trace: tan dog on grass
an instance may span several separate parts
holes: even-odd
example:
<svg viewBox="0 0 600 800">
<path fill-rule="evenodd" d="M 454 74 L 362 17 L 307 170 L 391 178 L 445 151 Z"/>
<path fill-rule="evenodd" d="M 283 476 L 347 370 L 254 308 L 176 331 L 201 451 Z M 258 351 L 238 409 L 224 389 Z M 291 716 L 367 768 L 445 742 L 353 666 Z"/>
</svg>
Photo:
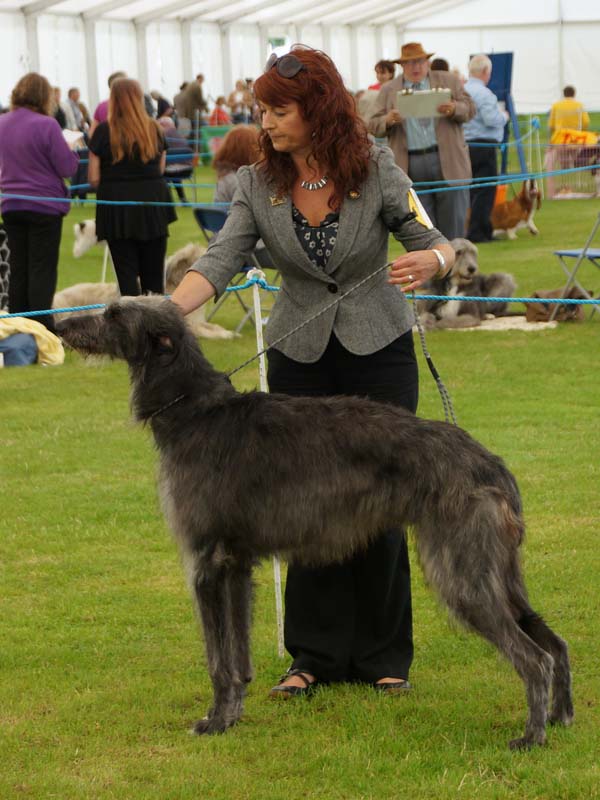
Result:
<svg viewBox="0 0 600 800">
<path fill-rule="evenodd" d="M 529 179 L 524 182 L 520 193 L 513 199 L 500 203 L 493 208 L 490 219 L 492 224 L 494 238 L 507 238 L 513 240 L 517 238 L 516 232 L 519 228 L 526 227 L 533 236 L 540 233 L 534 223 L 534 217 L 535 211 L 541 208 L 541 194 L 535 179 Z"/>
</svg>

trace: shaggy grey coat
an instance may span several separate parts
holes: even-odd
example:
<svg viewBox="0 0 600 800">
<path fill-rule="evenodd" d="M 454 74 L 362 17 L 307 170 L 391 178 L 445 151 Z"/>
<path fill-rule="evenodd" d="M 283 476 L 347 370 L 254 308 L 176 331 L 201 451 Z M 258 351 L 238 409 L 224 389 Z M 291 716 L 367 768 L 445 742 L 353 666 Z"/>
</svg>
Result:
<svg viewBox="0 0 600 800">
<path fill-rule="evenodd" d="M 176 307 L 168 301 L 150 297 L 122 301 L 109 306 L 103 316 L 66 320 L 59 329 L 67 343 L 84 353 L 105 353 L 128 361 L 133 390 L 132 403 L 136 417 L 150 425 L 160 454 L 160 489 L 165 513 L 184 555 L 202 620 L 214 698 L 207 716 L 195 724 L 196 733 L 220 733 L 241 717 L 245 686 L 251 679 L 249 633 L 251 610 L 251 572 L 256 560 L 274 553 L 305 564 L 331 563 L 348 557 L 385 529 L 412 527 L 425 577 L 459 620 L 491 642 L 508 658 L 525 684 L 529 713 L 524 736 L 511 742 L 512 748 L 544 743 L 550 687 L 554 690 L 549 721 L 569 724 L 573 715 L 567 646 L 529 605 L 517 554 L 524 532 L 517 482 L 501 461 L 461 429 L 444 423 L 419 419 L 401 408 L 356 398 L 299 398 L 256 392 L 240 393 L 207 362 Z"/>
</svg>

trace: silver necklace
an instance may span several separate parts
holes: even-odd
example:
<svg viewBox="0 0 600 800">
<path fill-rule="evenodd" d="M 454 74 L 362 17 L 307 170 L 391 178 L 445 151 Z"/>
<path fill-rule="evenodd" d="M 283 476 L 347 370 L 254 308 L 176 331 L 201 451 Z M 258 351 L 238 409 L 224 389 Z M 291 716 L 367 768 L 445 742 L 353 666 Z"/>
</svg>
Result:
<svg viewBox="0 0 600 800">
<path fill-rule="evenodd" d="M 316 181 L 301 181 L 301 188 L 305 189 L 309 191 L 315 191 L 320 189 L 326 186 L 328 182 L 329 178 L 325 175 Z"/>
</svg>

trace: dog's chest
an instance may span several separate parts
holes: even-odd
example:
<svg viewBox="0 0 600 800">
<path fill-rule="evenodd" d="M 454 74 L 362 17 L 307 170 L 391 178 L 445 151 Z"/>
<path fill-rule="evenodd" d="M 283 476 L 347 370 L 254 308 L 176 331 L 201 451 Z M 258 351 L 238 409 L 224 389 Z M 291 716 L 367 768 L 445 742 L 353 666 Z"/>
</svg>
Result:
<svg viewBox="0 0 600 800">
<path fill-rule="evenodd" d="M 458 316 L 460 302 L 456 301 L 446 301 L 441 304 L 436 313 L 437 319 L 452 319 Z M 455 297 L 465 293 L 460 291 L 459 286 L 451 286 L 447 293 L 447 297 Z"/>
</svg>

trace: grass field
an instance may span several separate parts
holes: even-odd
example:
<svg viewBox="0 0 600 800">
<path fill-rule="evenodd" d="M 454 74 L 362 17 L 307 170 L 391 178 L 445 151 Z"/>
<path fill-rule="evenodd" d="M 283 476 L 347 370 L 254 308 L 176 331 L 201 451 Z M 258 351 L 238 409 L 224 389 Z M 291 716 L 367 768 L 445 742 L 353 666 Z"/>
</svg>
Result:
<svg viewBox="0 0 600 800">
<path fill-rule="evenodd" d="M 244 721 L 223 737 L 197 738 L 186 734 L 192 722 L 204 713 L 211 695 L 202 646 L 175 549 L 158 509 L 154 483 L 155 455 L 149 434 L 129 421 L 127 376 L 123 363 L 92 365 L 69 353 L 62 367 L 5 369 L 0 372 L 2 458 L 0 464 L 0 799 L 71 800 L 292 800 L 394 800 L 398 798 L 599 798 L 600 682 L 597 671 L 600 634 L 598 622 L 600 434 L 598 361 L 600 314 L 591 319 L 540 333 L 431 331 L 427 344 L 453 398 L 459 423 L 506 460 L 522 487 L 528 531 L 522 558 L 533 605 L 571 645 L 576 717 L 572 729 L 550 730 L 547 747 L 528 753 L 509 753 L 507 741 L 521 733 L 526 715 L 521 681 L 488 645 L 454 626 L 424 585 L 414 557 L 413 581 L 416 653 L 411 678 L 415 689 L 408 697 L 382 698 L 366 687 L 342 685 L 321 689 L 310 701 L 279 705 L 267 699 L 267 691 L 288 664 L 277 659 L 271 570 L 267 564 L 258 572 L 253 647 L 256 680 L 250 687 Z M 479 247 L 482 271 L 507 270 L 516 276 L 520 296 L 564 283 L 553 249 L 582 246 L 600 209 L 600 201 L 546 201 L 536 220 L 540 237 L 521 232 L 517 242 L 497 242 Z M 101 253 L 97 248 L 79 262 L 70 257 L 72 222 L 94 215 L 92 208 L 74 207 L 66 221 L 60 262 L 60 287 L 100 277 Z M 203 344 L 210 361 L 225 371 L 248 358 L 256 345 L 249 325 L 239 340 Z M 443 409 L 426 367 L 422 368 L 420 415 L 441 418 Z M 169 252 L 199 237 L 190 210 L 181 210 L 170 241 Z M 236 386 L 247 389 L 257 386 L 257 371 L 251 366 L 235 376 Z M 580 279 L 598 294 L 600 272 L 585 264 Z M 217 321 L 232 328 L 238 315 L 230 301 Z M 210 172 L 202 169 L 196 179 L 211 180 Z"/>
</svg>

